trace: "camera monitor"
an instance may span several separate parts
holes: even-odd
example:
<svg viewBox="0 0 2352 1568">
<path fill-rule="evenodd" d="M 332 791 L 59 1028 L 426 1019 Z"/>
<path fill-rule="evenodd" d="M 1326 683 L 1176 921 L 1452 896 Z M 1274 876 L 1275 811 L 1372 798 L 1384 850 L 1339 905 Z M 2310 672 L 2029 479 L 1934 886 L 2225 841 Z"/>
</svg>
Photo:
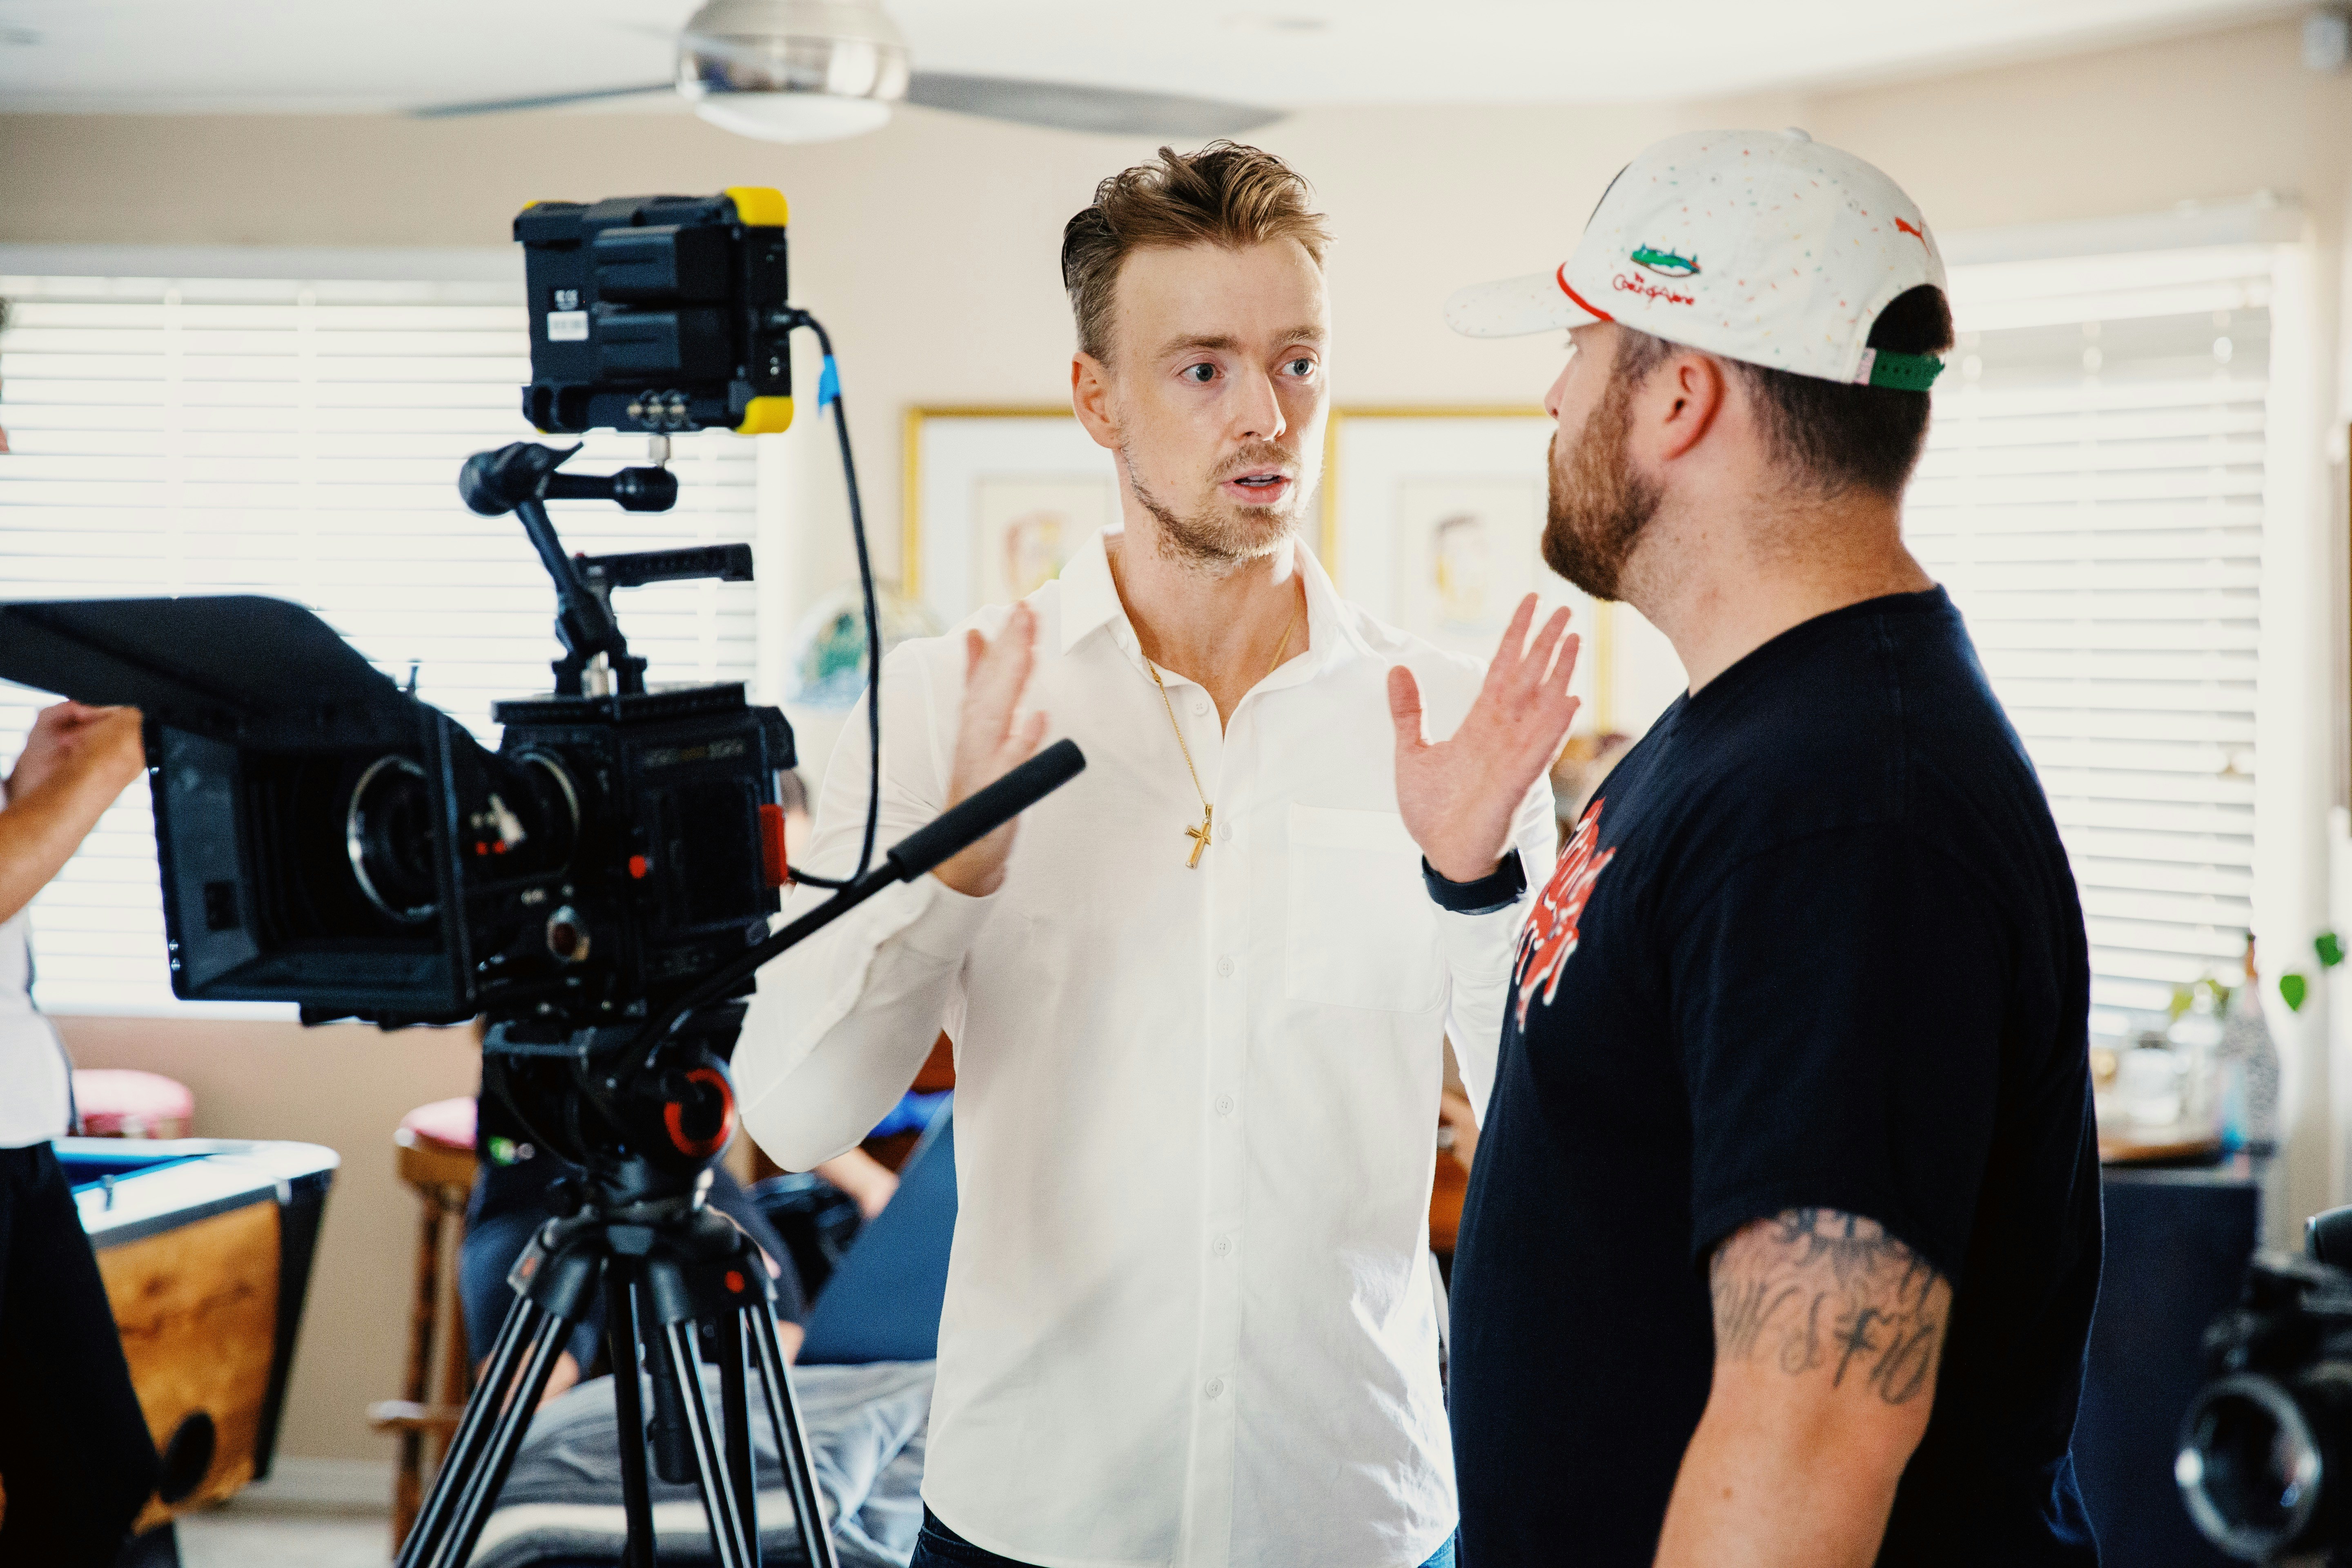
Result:
<svg viewBox="0 0 2352 1568">
<path fill-rule="evenodd" d="M 667 434 L 721 426 L 746 435 L 783 430 L 792 420 L 784 197 L 772 188 L 735 187 L 716 197 L 622 197 L 595 203 L 541 202 L 519 214 L 512 231 L 523 248 L 530 314 L 532 381 L 523 391 L 524 416 L 542 433 L 576 433 L 602 427 Z"/>
</svg>

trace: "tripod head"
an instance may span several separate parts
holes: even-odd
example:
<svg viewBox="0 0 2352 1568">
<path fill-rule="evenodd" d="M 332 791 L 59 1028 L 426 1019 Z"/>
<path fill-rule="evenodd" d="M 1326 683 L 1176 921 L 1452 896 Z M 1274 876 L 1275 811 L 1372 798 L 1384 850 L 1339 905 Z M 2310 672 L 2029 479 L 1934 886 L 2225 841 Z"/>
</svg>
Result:
<svg viewBox="0 0 2352 1568">
<path fill-rule="evenodd" d="M 736 1102 L 727 1067 L 746 1008 L 740 1002 L 700 1010 L 650 1052 L 633 1053 L 643 1025 L 562 1031 L 529 1018 L 495 1023 L 485 1031 L 483 1088 L 511 1112 L 539 1148 L 584 1170 L 586 1187 L 579 1199 L 611 1213 L 667 1199 L 696 1199 L 705 1184 L 705 1173 L 731 1140 L 736 1127 Z"/>
</svg>

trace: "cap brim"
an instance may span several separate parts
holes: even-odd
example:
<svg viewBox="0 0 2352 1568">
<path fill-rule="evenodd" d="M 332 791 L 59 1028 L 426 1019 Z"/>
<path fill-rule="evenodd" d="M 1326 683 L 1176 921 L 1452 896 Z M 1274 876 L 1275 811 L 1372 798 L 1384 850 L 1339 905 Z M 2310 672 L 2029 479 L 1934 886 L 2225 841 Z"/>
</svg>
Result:
<svg viewBox="0 0 2352 1568">
<path fill-rule="evenodd" d="M 1447 324 L 1457 332 L 1470 337 L 1491 338 L 1566 330 L 1611 319 L 1580 303 L 1563 283 L 1561 270 L 1494 281 L 1465 288 L 1451 296 L 1443 311 Z"/>
</svg>

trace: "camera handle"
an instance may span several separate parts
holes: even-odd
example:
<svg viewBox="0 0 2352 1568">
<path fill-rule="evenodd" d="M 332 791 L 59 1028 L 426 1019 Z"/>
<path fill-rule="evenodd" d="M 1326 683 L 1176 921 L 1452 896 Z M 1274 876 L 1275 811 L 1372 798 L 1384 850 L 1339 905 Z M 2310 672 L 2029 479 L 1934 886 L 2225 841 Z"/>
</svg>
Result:
<svg viewBox="0 0 2352 1568">
<path fill-rule="evenodd" d="M 734 997 L 762 965 L 895 883 L 913 880 L 1006 823 L 1086 769 L 1086 759 L 1075 742 L 1064 738 L 898 842 L 875 867 L 827 900 L 717 970 L 656 1015 L 609 1077 L 616 1083 L 628 1081 L 700 1010 Z"/>
<path fill-rule="evenodd" d="M 887 851 L 880 864 L 837 890 L 833 897 L 706 976 L 698 984 L 661 1009 L 606 1076 L 614 1086 L 630 1081 L 701 1010 L 735 997 L 761 966 L 895 883 L 913 880 L 1006 823 L 1086 769 L 1086 759 L 1075 742 L 1064 738 L 912 833 Z"/>
</svg>

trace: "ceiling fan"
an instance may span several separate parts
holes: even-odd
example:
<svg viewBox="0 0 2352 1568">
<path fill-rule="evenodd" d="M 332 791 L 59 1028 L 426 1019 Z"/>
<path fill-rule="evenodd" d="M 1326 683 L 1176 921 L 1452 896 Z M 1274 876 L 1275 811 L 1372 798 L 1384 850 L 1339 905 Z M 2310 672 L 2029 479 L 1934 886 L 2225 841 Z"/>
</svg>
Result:
<svg viewBox="0 0 2352 1568">
<path fill-rule="evenodd" d="M 522 98 L 437 105 L 410 111 L 419 118 L 447 118 L 522 110 L 667 92 L 688 100 L 701 118 L 740 134 L 776 142 L 825 141 L 878 129 L 900 102 L 1024 124 L 1101 132 L 1213 137 L 1254 129 L 1282 118 L 1282 111 L 1233 101 L 1079 84 L 915 70 L 903 38 L 877 0 L 707 0 L 677 38 L 677 68 L 670 81 Z"/>
</svg>

